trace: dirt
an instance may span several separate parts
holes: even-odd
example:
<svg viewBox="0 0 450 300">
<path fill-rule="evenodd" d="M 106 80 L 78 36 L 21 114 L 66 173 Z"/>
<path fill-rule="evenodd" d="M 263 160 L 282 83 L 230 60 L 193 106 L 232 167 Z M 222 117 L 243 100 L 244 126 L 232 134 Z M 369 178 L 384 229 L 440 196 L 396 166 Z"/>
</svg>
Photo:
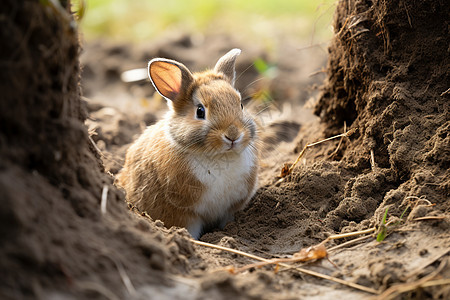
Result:
<svg viewBox="0 0 450 300">
<path fill-rule="evenodd" d="M 448 25 L 449 8 L 444 1 L 414 1 L 409 2 L 395 1 L 342 1 L 337 5 L 334 21 L 335 34 L 327 53 L 319 47 L 301 49 L 293 42 L 280 45 L 273 53 L 228 36 L 204 36 L 184 34 L 140 45 L 99 41 L 82 45 L 80 59 L 77 34 L 67 10 L 37 1 L 8 1 L 2 5 L 1 34 L 1 91 L 5 101 L 0 101 L 0 189 L 3 201 L 0 211 L 0 269 L 4 279 L 0 284 L 1 299 L 75 299 L 79 298 L 110 299 L 231 299 L 368 298 L 370 293 L 304 274 L 294 269 L 275 272 L 271 266 L 234 275 L 223 269 L 229 266 L 241 267 L 254 261 L 235 254 L 192 244 L 185 228 L 165 228 L 162 222 L 139 214 L 127 206 L 123 192 L 113 186 L 114 175 L 121 169 L 126 149 L 147 125 L 155 123 L 168 108 L 146 80 L 125 84 L 120 78 L 122 72 L 135 68 L 145 68 L 149 58 L 161 56 L 181 61 L 194 70 L 202 70 L 231 48 L 240 47 L 243 51 L 237 66 L 237 85 L 262 126 L 263 152 L 261 162 L 260 187 L 249 205 L 224 228 L 202 235 L 201 241 L 233 248 L 266 258 L 291 256 L 302 248 L 312 246 L 337 233 L 345 233 L 379 226 L 388 207 L 388 219 L 399 224 L 390 226 L 385 241 L 378 242 L 372 237 L 351 245 L 333 248 L 351 239 L 329 241 L 329 259 L 306 264 L 302 267 L 380 291 L 433 276 L 431 280 L 449 279 L 450 219 L 450 143 Z M 279 172 L 284 163 L 292 163 L 305 145 L 344 131 L 344 121 L 347 129 L 357 129 L 352 136 L 311 147 L 292 173 L 280 181 Z M 449 283 L 422 288 L 414 287 L 400 297 L 408 299 L 447 299 L 450 295 Z M 259 58 L 274 68 L 269 72 L 258 71 L 252 64 Z M 102 200 L 107 200 L 106 212 L 102 212 Z"/>
</svg>

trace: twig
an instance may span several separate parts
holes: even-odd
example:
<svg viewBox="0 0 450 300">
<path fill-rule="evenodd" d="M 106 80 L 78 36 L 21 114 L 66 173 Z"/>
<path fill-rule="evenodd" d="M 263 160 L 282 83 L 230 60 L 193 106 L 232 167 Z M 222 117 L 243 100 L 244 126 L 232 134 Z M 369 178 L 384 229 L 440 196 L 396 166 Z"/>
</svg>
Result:
<svg viewBox="0 0 450 300">
<path fill-rule="evenodd" d="M 331 155 L 329 156 L 332 157 L 336 154 L 337 154 L 338 150 L 339 150 L 341 145 L 344 138 L 344 135 L 339 141 L 338 145 Z M 345 120 L 344 122 L 344 132 L 348 131 L 347 130 L 347 125 Z"/>
<path fill-rule="evenodd" d="M 352 135 L 357 129 L 358 128 L 354 128 L 344 133 L 331 137 L 319 141 L 311 144 L 307 144 L 302 150 L 296 160 L 287 171 L 284 167 L 282 171 L 281 177 L 285 177 L 290 174 L 302 157 L 307 149 L 309 148 L 328 141 L 338 138 L 343 137 L 348 137 Z"/>
<path fill-rule="evenodd" d="M 238 250 L 213 244 L 208 243 L 196 240 L 191 240 L 192 243 L 203 246 L 211 248 L 220 250 L 225 251 L 243 256 L 257 260 L 262 261 L 269 261 L 269 259 L 265 259 L 261 257 L 254 255 Z"/>
<path fill-rule="evenodd" d="M 427 287 L 439 285 L 450 285 L 450 278 L 443 278 L 445 279 L 441 279 L 429 281 L 422 284 L 421 287 Z"/>
<path fill-rule="evenodd" d="M 102 152 L 94 141 L 89 134 L 88 137 L 93 146 L 98 153 L 101 157 L 105 157 L 104 156 Z"/>
<path fill-rule="evenodd" d="M 348 17 L 347 17 L 339 32 L 335 35 L 339 37 L 340 37 L 340 36 L 344 31 L 345 28 L 346 30 L 346 26 L 350 18 Z"/>
<path fill-rule="evenodd" d="M 412 212 L 417 206 L 418 206 L 420 201 L 424 201 L 426 204 L 426 206 L 434 206 L 434 204 L 430 202 L 430 201 L 425 198 L 414 196 L 409 196 L 404 199 L 415 199 L 415 201 L 410 201 L 411 204 L 414 203 L 414 205 L 411 209 Z M 412 217 L 411 213 L 407 218 L 408 221 L 411 221 Z"/>
<path fill-rule="evenodd" d="M 448 89 L 440 94 L 441 97 L 445 95 L 446 94 L 450 93 L 450 88 L 448 88 Z"/>
<path fill-rule="evenodd" d="M 288 262 L 293 263 L 306 262 L 316 260 L 329 257 L 327 251 L 323 243 L 317 245 L 302 249 L 289 258 L 275 258 L 268 261 L 264 261 L 244 266 L 240 268 L 236 269 L 228 269 L 234 273 L 239 273 L 252 268 L 259 268 L 268 265 L 272 264 L 276 265 L 276 272 L 280 263 Z"/>
<path fill-rule="evenodd" d="M 325 241 L 344 238 L 355 236 L 358 235 L 371 233 L 376 231 L 376 228 L 371 228 L 364 230 L 360 231 L 347 233 L 334 235 L 329 236 Z"/>
<path fill-rule="evenodd" d="M 419 197 L 415 196 L 408 196 L 404 199 L 406 200 L 409 199 L 413 199 L 417 200 L 416 202 L 416 206 L 418 205 L 419 201 L 424 201 L 428 204 L 426 205 L 433 205 L 433 203 L 432 203 L 423 196 Z"/>
<path fill-rule="evenodd" d="M 361 34 L 365 32 L 367 32 L 370 30 L 368 29 L 361 29 L 361 30 L 351 36 L 349 39 L 350 40 Z"/>
<path fill-rule="evenodd" d="M 101 212 L 103 215 L 106 214 L 107 197 L 109 188 L 108 189 L 108 185 L 105 184 L 103 187 L 101 199 Z"/>
<path fill-rule="evenodd" d="M 353 16 L 352 15 L 352 19 L 348 27 L 348 29 L 351 29 L 361 23 L 365 21 L 367 21 L 367 17 L 365 15 L 361 14 Z"/>
<path fill-rule="evenodd" d="M 346 242 L 333 247 L 329 249 L 328 248 L 328 252 L 331 252 L 350 245 L 354 244 L 372 237 L 372 235 L 366 235 L 368 236 L 363 236 Z"/>
<path fill-rule="evenodd" d="M 423 216 L 425 217 L 420 217 L 411 219 L 411 221 L 415 221 L 432 220 L 442 220 L 446 218 L 445 216 Z"/>
<path fill-rule="evenodd" d="M 404 9 L 405 9 L 408 20 L 408 22 L 411 28 L 413 28 L 410 15 L 409 16 L 409 12 L 407 8 L 405 3 L 403 2 Z"/>
<path fill-rule="evenodd" d="M 376 290 L 354 283 L 350 282 L 337 278 L 324 274 L 298 267 L 296 267 L 283 263 L 279 263 L 280 266 L 287 268 L 294 269 L 302 273 L 328 280 L 342 284 L 363 291 L 373 294 L 378 294 L 380 293 Z M 190 241 L 195 244 L 220 250 L 225 251 L 236 254 L 251 258 L 256 260 L 266 262 L 270 262 L 270 259 L 267 259 L 238 250 L 216 245 L 208 243 L 195 240 Z"/>
<path fill-rule="evenodd" d="M 310 210 L 300 201 L 297 203 L 300 204 L 306 211 Z"/>
<path fill-rule="evenodd" d="M 370 150 L 370 162 L 372 170 L 373 171 L 375 171 L 377 167 L 376 163 L 375 162 L 374 154 L 373 150 Z"/>
</svg>

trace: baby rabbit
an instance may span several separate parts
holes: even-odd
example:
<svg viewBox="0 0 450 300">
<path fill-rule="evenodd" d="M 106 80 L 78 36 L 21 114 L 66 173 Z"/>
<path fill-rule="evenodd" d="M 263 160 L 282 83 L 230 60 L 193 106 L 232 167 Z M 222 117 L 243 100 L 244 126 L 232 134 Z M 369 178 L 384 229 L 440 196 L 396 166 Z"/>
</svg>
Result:
<svg viewBox="0 0 450 300">
<path fill-rule="evenodd" d="M 167 227 L 174 226 L 185 227 L 196 240 L 207 230 L 217 226 L 223 228 L 227 222 L 232 220 L 235 212 L 245 207 L 256 191 L 258 166 L 257 128 L 254 119 L 244 110 L 239 92 L 234 88 L 235 76 L 235 61 L 241 50 L 233 49 L 219 59 L 213 70 L 193 74 L 182 64 L 173 60 L 157 58 L 150 61 L 148 67 L 148 75 L 157 92 L 167 100 L 170 109 L 163 119 L 154 125 L 147 128 L 127 151 L 125 165 L 117 177 L 117 183 L 125 189 L 128 200 L 141 210 L 146 212 L 154 219 L 161 219 Z"/>
</svg>

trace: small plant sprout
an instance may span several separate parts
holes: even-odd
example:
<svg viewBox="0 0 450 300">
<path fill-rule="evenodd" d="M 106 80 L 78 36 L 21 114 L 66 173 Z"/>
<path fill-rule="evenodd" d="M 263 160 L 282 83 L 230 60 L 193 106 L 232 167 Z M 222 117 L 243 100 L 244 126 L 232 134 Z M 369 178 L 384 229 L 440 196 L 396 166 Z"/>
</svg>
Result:
<svg viewBox="0 0 450 300">
<path fill-rule="evenodd" d="M 376 238 L 377 242 L 380 242 L 384 240 L 387 234 L 386 220 L 388 212 L 389 207 L 387 207 L 384 214 L 382 221 L 380 225 L 379 231 Z"/>
</svg>

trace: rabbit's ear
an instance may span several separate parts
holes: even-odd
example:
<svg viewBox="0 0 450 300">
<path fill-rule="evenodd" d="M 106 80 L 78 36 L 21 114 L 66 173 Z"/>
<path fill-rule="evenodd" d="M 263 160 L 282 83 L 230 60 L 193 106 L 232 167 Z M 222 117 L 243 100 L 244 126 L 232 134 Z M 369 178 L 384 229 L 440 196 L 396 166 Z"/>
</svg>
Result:
<svg viewBox="0 0 450 300">
<path fill-rule="evenodd" d="M 148 67 L 148 74 L 151 81 L 156 90 L 165 98 L 169 100 L 175 101 L 179 95 L 183 93 L 193 81 L 193 77 L 190 71 L 181 63 L 167 59 L 157 58 L 150 61 Z"/>
<path fill-rule="evenodd" d="M 224 74 L 229 83 L 233 86 L 234 86 L 235 78 L 235 63 L 237 56 L 241 53 L 240 49 L 235 48 L 235 49 L 230 50 L 229 52 L 219 59 L 215 66 L 214 71 L 220 73 Z"/>
</svg>

